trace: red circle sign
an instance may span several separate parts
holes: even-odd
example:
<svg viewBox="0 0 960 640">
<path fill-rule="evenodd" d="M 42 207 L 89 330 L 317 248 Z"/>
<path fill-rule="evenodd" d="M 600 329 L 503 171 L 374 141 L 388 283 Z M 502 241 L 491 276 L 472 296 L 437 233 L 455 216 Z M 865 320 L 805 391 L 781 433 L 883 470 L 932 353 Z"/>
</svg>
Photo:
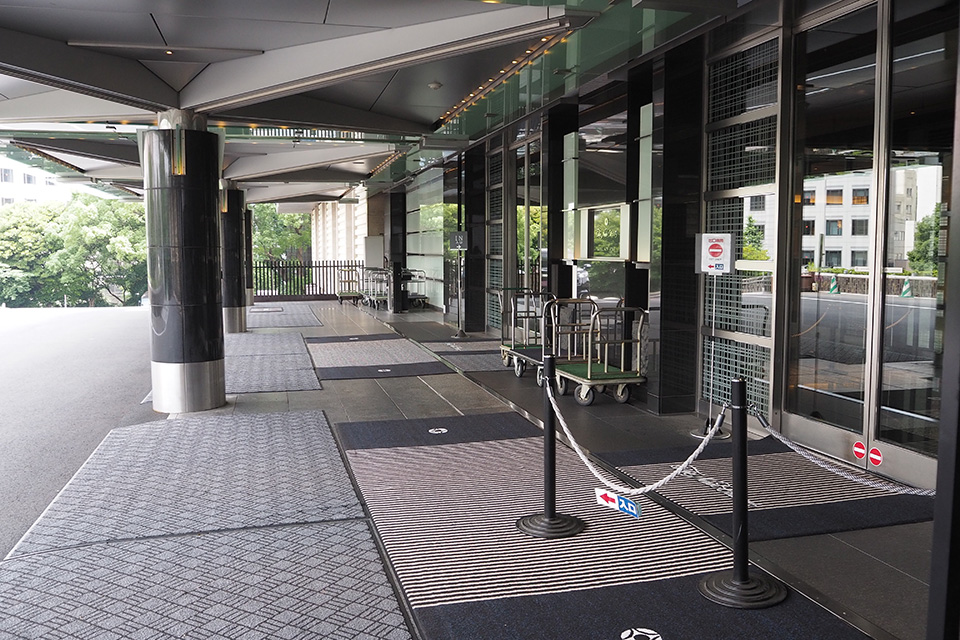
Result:
<svg viewBox="0 0 960 640">
<path fill-rule="evenodd" d="M 712 243 L 708 248 L 708 252 L 711 257 L 715 258 L 719 257 L 723 255 L 724 250 L 722 245 L 718 243 Z"/>
<path fill-rule="evenodd" d="M 882 464 L 883 459 L 882 452 L 877 448 L 871 448 L 869 454 L 869 459 L 872 464 L 878 466 Z"/>
<path fill-rule="evenodd" d="M 866 448 L 863 442 L 857 441 L 853 446 L 853 453 L 857 459 L 863 459 L 866 454 Z"/>
</svg>

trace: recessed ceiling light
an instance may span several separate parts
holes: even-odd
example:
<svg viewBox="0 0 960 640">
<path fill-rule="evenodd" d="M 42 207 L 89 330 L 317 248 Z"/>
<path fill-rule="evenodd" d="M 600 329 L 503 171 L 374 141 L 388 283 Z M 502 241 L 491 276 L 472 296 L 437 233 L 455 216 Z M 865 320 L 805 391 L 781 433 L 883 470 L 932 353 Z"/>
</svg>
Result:
<svg viewBox="0 0 960 640">
<path fill-rule="evenodd" d="M 166 55 L 173 55 L 173 51 L 171 50 L 167 50 L 165 51 Z"/>
</svg>

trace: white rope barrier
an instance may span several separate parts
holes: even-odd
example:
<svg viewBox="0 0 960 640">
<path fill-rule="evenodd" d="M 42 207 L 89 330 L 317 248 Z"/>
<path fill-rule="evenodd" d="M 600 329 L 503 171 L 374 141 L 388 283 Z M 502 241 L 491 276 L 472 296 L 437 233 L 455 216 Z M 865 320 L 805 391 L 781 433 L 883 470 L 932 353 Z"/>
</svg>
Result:
<svg viewBox="0 0 960 640">
<path fill-rule="evenodd" d="M 868 487 L 905 495 L 914 495 L 935 497 L 936 490 L 915 488 L 884 480 L 863 477 L 828 461 L 804 449 L 773 429 L 755 406 L 751 405 L 750 410 L 758 419 L 762 427 L 777 440 L 799 455 L 817 466 L 846 479 Z"/>
<path fill-rule="evenodd" d="M 693 463 L 702 452 L 723 423 L 725 406 L 720 412 L 715 422 L 708 431 L 700 444 L 692 454 L 670 474 L 653 484 L 637 488 L 619 485 L 605 478 L 600 471 L 588 458 L 576 441 L 565 420 L 556 401 L 551 381 L 545 380 L 549 400 L 558 421 L 571 446 L 578 456 L 593 475 L 608 488 L 616 492 L 630 496 L 641 495 L 658 490 L 682 473 Z"/>
</svg>

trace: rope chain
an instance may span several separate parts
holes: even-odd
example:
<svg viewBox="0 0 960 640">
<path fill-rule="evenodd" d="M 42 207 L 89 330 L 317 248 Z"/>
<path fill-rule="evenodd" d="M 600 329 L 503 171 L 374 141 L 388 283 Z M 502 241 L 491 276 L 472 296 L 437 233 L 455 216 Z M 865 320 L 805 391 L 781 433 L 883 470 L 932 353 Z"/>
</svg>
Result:
<svg viewBox="0 0 960 640">
<path fill-rule="evenodd" d="M 545 380 L 549 400 L 560 425 L 570 444 L 573 449 L 591 473 L 608 488 L 616 492 L 631 496 L 641 495 L 658 490 L 682 473 L 696 460 L 719 429 L 723 422 L 724 412 L 728 405 L 724 405 L 716 420 L 704 437 L 700 444 L 687 460 L 665 477 L 653 484 L 637 488 L 619 485 L 603 477 L 602 473 L 588 458 L 574 438 L 561 412 L 556 400 L 552 386 L 549 380 Z"/>
<path fill-rule="evenodd" d="M 831 463 L 800 447 L 772 428 L 756 406 L 751 404 L 748 410 L 757 417 L 762 427 L 777 440 L 810 462 L 836 475 L 865 486 L 899 494 L 935 497 L 935 490 L 910 487 L 889 481 L 862 477 L 838 465 Z"/>
</svg>

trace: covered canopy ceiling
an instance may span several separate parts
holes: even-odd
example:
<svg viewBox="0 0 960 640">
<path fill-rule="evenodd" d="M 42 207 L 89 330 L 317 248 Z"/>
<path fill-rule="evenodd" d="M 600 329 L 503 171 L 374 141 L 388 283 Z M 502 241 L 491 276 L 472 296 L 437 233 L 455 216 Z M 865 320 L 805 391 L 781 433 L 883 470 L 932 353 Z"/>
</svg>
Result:
<svg viewBox="0 0 960 640">
<path fill-rule="evenodd" d="M 510 4 L 465 0 L 155 0 L 0 0 L 0 149 L 27 150 L 75 177 L 132 197 L 140 197 L 142 183 L 136 140 L 137 129 L 156 124 L 157 113 L 171 109 L 192 110 L 206 115 L 210 129 L 224 134 L 223 176 L 247 191 L 247 202 L 313 202 L 337 198 L 436 129 L 446 114 L 478 88 L 489 84 L 543 43 L 581 28 L 617 1 L 581 0 L 576 10 L 544 0 Z"/>
</svg>

